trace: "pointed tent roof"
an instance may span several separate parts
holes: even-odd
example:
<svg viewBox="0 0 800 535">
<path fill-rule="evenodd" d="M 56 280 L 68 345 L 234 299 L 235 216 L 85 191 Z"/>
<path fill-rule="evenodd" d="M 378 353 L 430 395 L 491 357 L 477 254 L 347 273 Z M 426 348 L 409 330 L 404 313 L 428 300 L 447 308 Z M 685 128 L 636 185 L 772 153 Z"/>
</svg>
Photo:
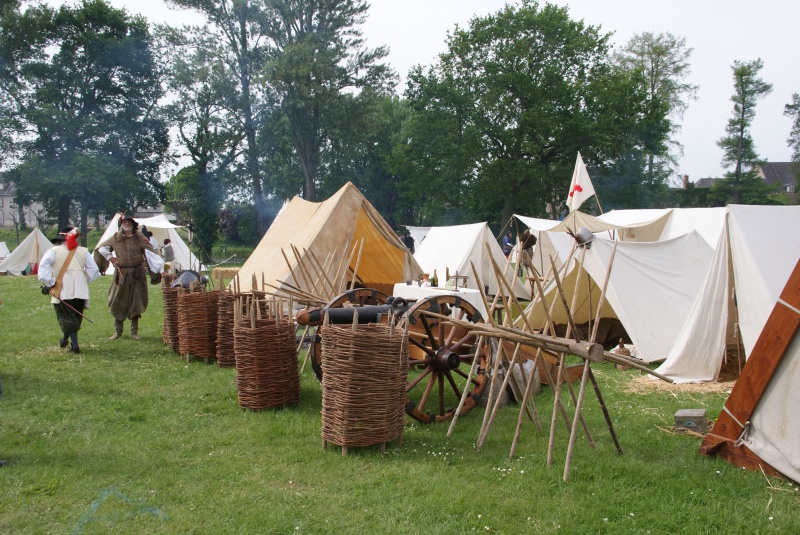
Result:
<svg viewBox="0 0 800 535">
<path fill-rule="evenodd" d="M 323 264 L 329 261 L 334 272 L 340 261 L 347 261 L 353 248 L 364 238 L 364 247 L 359 260 L 357 252 L 350 262 L 349 268 L 350 272 L 357 267 L 357 277 L 367 286 L 388 285 L 418 277 L 422 270 L 394 232 L 378 212 L 353 184 L 349 182 L 324 202 L 311 202 L 295 197 L 284 207 L 258 245 L 239 271 L 239 278 L 242 289 L 249 289 L 253 276 L 260 284 L 263 279 L 267 284 L 286 283 L 296 284 L 283 256 L 282 250 L 289 259 L 293 270 L 302 278 L 298 271 L 298 265 L 291 250 L 293 244 L 299 251 L 302 259 L 306 250 L 314 254 L 309 256 L 309 264 L 313 265 L 314 259 Z"/>
<path fill-rule="evenodd" d="M 199 271 L 206 269 L 201 264 L 198 258 L 194 255 L 176 230 L 183 227 L 172 223 L 161 213 L 160 215 L 148 218 L 133 218 L 141 226 L 145 226 L 151 231 L 158 242 L 159 246 L 164 246 L 164 239 L 170 239 L 178 268 L 183 270 L 188 269 Z M 118 223 L 121 213 L 116 213 L 109 222 L 103 234 L 98 242 L 98 245 L 111 237 L 117 232 L 119 227 Z M 115 270 L 110 264 L 106 273 L 111 273 Z"/>
<path fill-rule="evenodd" d="M 445 283 L 444 278 L 448 268 L 451 276 L 457 273 L 468 276 L 466 287 L 474 289 L 479 289 L 470 263 L 474 263 L 483 284 L 489 286 L 489 292 L 494 294 L 498 292 L 499 286 L 491 260 L 492 257 L 501 270 L 506 266 L 506 258 L 499 244 L 492 234 L 486 222 L 464 225 L 432 227 L 421 244 L 417 245 L 414 257 L 426 273 L 432 274 L 435 269 L 440 280 L 440 287 Z M 515 275 L 517 270 L 511 266 L 505 279 L 511 284 L 517 297 L 530 298 L 530 292 Z M 490 251 L 486 251 L 488 243 Z"/>
<path fill-rule="evenodd" d="M 36 226 L 33 230 L 6 259 L 0 262 L 0 272 L 8 272 L 9 274 L 19 276 L 27 268 L 29 264 L 38 264 L 42 257 L 53 245 L 50 241 Z"/>
</svg>

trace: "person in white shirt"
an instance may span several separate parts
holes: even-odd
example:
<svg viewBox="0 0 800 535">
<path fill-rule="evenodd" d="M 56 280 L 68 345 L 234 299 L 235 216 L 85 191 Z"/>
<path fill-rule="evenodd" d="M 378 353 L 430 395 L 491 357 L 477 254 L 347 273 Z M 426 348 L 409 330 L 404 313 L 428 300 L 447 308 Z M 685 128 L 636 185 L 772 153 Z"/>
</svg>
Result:
<svg viewBox="0 0 800 535">
<path fill-rule="evenodd" d="M 79 354 L 78 332 L 82 324 L 82 313 L 88 306 L 90 297 L 88 284 L 101 276 L 100 271 L 92 256 L 85 247 L 78 246 L 77 239 L 80 234 L 77 228 L 66 227 L 51 242 L 55 245 L 44 254 L 39 264 L 38 279 L 45 284 L 45 289 L 50 296 L 62 334 L 58 347 L 65 348 L 70 343 L 70 352 Z M 67 266 L 67 260 L 74 249 L 74 253 Z"/>
</svg>

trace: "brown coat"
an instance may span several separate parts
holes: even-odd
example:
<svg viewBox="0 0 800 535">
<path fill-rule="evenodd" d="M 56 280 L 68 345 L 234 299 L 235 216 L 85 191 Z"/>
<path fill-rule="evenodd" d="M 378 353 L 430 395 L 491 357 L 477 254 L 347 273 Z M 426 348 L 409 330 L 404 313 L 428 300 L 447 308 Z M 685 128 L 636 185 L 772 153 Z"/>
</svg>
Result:
<svg viewBox="0 0 800 535">
<path fill-rule="evenodd" d="M 115 253 L 118 262 L 114 275 L 114 279 L 109 289 L 108 302 L 110 312 L 115 319 L 120 321 L 138 317 L 147 310 L 148 300 L 147 276 L 148 272 L 144 250 L 153 250 L 147 238 L 137 231 L 133 232 L 132 236 L 126 238 L 120 230 L 114 236 L 99 244 L 96 248 L 109 247 Z"/>
</svg>

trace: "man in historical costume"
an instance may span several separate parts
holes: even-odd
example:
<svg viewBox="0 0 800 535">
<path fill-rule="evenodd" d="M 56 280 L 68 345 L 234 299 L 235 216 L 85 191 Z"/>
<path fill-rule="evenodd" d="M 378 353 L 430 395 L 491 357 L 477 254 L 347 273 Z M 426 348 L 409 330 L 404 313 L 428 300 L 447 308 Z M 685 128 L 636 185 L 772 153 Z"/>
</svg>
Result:
<svg viewBox="0 0 800 535">
<path fill-rule="evenodd" d="M 153 252 L 149 240 L 138 231 L 138 224 L 129 214 L 119 219 L 119 231 L 112 237 L 99 244 L 96 251 L 115 268 L 114 278 L 109 289 L 108 304 L 111 314 L 115 320 L 115 333 L 109 338 L 114 341 L 122 336 L 125 319 L 131 319 L 130 331 L 132 340 L 140 340 L 138 333 L 138 321 L 148 306 L 148 293 L 147 282 L 148 268 L 145 251 Z"/>
<path fill-rule="evenodd" d="M 59 347 L 64 348 L 70 343 L 70 352 L 79 354 L 78 332 L 82 324 L 82 313 L 88 306 L 90 296 L 88 284 L 101 276 L 99 269 L 88 250 L 84 247 L 78 246 L 77 239 L 80 235 L 77 228 L 67 227 L 51 242 L 55 245 L 44 254 L 39 264 L 38 279 L 44 283 L 51 298 L 59 325 L 63 334 L 59 342 Z"/>
</svg>

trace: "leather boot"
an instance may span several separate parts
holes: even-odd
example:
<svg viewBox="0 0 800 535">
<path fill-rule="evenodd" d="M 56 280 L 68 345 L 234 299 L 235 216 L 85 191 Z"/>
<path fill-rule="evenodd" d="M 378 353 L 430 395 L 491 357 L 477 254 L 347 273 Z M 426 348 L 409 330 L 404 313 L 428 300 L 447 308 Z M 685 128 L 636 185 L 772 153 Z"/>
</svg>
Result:
<svg viewBox="0 0 800 535">
<path fill-rule="evenodd" d="M 123 328 L 123 321 L 117 320 L 115 318 L 114 326 L 115 324 L 115 333 L 108 339 L 110 340 L 114 340 L 118 339 L 122 336 Z"/>
<path fill-rule="evenodd" d="M 138 321 L 139 319 L 140 318 L 136 317 L 131 319 L 131 339 L 134 340 L 138 340 L 142 339 L 138 335 Z"/>
</svg>

